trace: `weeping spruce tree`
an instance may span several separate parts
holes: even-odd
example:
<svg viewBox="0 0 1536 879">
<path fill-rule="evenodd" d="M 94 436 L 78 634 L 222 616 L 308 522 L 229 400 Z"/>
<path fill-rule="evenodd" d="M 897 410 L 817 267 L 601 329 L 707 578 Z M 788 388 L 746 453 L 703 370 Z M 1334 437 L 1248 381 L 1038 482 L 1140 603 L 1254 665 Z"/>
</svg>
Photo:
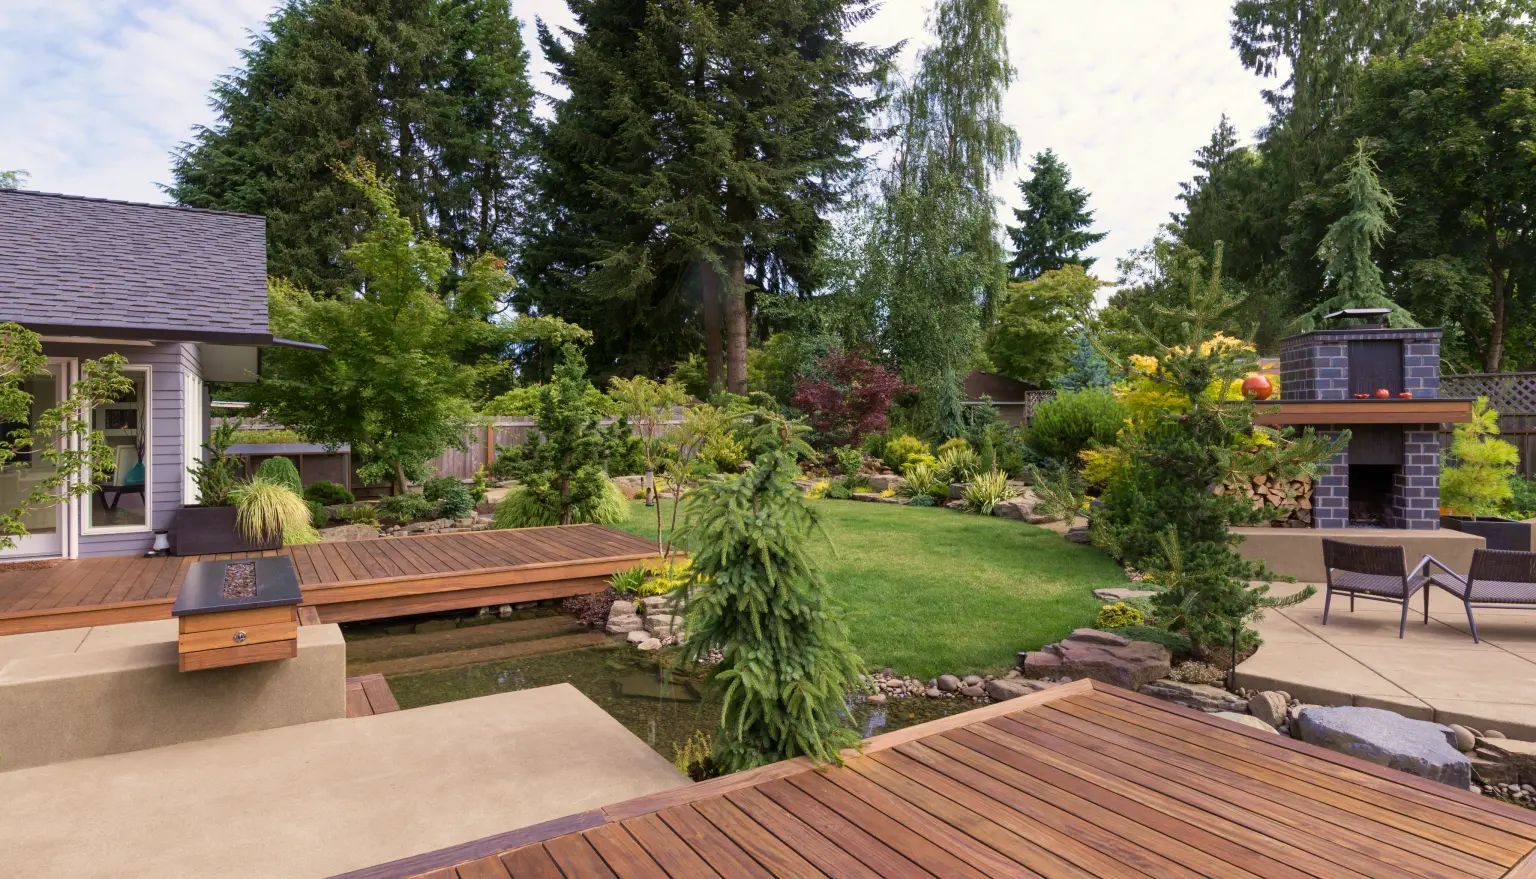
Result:
<svg viewBox="0 0 1536 879">
<path fill-rule="evenodd" d="M 839 762 L 839 749 L 856 746 L 860 739 L 850 725 L 844 694 L 860 687 L 861 661 L 854 652 L 827 583 L 806 552 L 818 517 L 792 482 L 798 475 L 798 460 L 815 454 L 803 438 L 805 427 L 765 414 L 753 465 L 738 477 L 705 483 L 686 499 L 685 543 L 693 554 L 694 592 L 689 601 L 685 661 L 696 661 L 717 648 L 724 656 L 705 679 L 723 698 L 722 726 L 712 757 L 718 770 L 729 773 L 803 755 L 822 763 Z"/>
</svg>

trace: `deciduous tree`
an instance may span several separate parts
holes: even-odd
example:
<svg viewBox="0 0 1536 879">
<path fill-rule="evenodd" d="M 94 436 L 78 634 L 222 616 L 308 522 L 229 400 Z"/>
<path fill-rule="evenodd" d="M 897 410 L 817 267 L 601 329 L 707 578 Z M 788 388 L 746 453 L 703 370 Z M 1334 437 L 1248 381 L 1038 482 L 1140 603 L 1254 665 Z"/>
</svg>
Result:
<svg viewBox="0 0 1536 879">
<path fill-rule="evenodd" d="M 987 337 L 986 351 L 993 364 L 1005 375 L 1042 386 L 1064 371 L 1075 345 L 1074 338 L 1082 330 L 1093 309 L 1095 293 L 1105 283 L 1087 274 L 1082 265 L 1069 264 L 1062 268 L 1046 271 L 1033 280 L 1010 283 L 1007 299 Z"/>
</svg>

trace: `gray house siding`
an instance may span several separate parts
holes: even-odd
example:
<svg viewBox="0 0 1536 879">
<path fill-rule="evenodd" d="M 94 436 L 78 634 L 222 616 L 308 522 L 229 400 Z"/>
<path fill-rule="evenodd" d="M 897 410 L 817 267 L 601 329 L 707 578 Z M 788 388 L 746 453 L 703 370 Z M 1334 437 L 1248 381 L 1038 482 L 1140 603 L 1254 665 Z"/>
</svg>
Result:
<svg viewBox="0 0 1536 879">
<path fill-rule="evenodd" d="M 197 345 L 191 343 L 170 342 L 144 346 L 125 345 L 116 349 L 108 345 L 65 343 L 45 343 L 44 350 L 49 356 L 75 357 L 81 360 L 98 358 L 114 351 L 123 355 L 131 365 L 151 366 L 150 409 L 151 435 L 148 449 L 151 504 L 151 529 L 168 529 L 172 527 L 176 513 L 183 505 L 183 474 L 188 463 L 185 459 L 183 425 L 183 393 L 185 373 L 199 374 Z M 82 527 L 78 540 L 78 556 L 89 557 L 143 554 L 153 545 L 153 530 L 91 534 Z M 101 503 L 92 496 L 81 499 L 80 504 Z"/>
</svg>

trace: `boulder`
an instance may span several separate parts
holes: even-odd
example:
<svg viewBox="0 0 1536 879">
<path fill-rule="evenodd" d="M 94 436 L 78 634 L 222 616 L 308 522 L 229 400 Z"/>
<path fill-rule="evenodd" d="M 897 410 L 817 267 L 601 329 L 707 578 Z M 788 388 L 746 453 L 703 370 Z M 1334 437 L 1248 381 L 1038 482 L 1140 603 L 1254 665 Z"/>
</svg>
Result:
<svg viewBox="0 0 1536 879">
<path fill-rule="evenodd" d="M 1140 693 L 1208 713 L 1230 712 L 1241 713 L 1247 710 L 1247 703 L 1239 697 L 1221 688 L 1202 684 L 1180 682 L 1169 679 L 1162 679 L 1141 687 Z"/>
<path fill-rule="evenodd" d="M 682 617 L 675 617 L 668 614 L 654 614 L 645 617 L 644 624 L 645 628 L 661 637 L 671 634 L 674 630 L 682 628 L 683 621 Z"/>
<path fill-rule="evenodd" d="M 870 491 L 862 491 L 860 492 L 853 492 L 850 496 L 851 500 L 871 503 L 880 502 L 882 499 L 878 493 Z"/>
<path fill-rule="evenodd" d="M 644 629 L 644 622 L 638 615 L 633 614 L 625 616 L 610 617 L 605 626 L 605 631 L 609 634 L 626 634 L 630 632 Z"/>
<path fill-rule="evenodd" d="M 869 477 L 869 482 L 871 490 L 877 493 L 889 490 L 895 491 L 903 487 L 905 483 L 905 479 L 900 475 L 878 475 Z"/>
<path fill-rule="evenodd" d="M 957 676 L 950 674 L 939 675 L 936 681 L 936 688 L 943 692 L 955 692 L 959 690 L 962 685 L 961 681 Z"/>
<path fill-rule="evenodd" d="M 672 594 L 664 594 L 662 595 L 654 595 L 641 598 L 639 603 L 644 609 L 644 613 L 648 615 L 662 612 L 668 609 L 673 600 Z"/>
<path fill-rule="evenodd" d="M 1287 711 L 1288 703 L 1283 694 L 1275 691 L 1265 691 L 1256 694 L 1248 700 L 1247 710 L 1253 716 L 1273 727 L 1278 727 L 1287 721 Z"/>
<path fill-rule="evenodd" d="M 635 603 L 627 600 L 615 600 L 611 606 L 609 614 L 609 617 L 635 615 L 637 612 Z"/>
<path fill-rule="evenodd" d="M 964 493 L 968 483 L 950 483 L 948 496 L 951 501 L 962 501 L 964 498 Z"/>
<path fill-rule="evenodd" d="M 987 696 L 995 702 L 1006 701 L 1046 689 L 1051 685 L 1046 682 L 1014 679 L 988 681 L 984 686 L 984 690 Z"/>
<path fill-rule="evenodd" d="M 380 537 L 380 529 L 374 526 L 363 524 L 347 524 L 320 529 L 319 534 L 322 541 L 331 542 L 370 539 Z"/>
<path fill-rule="evenodd" d="M 1116 635 L 1082 628 L 1060 642 L 1022 655 L 1020 667 L 1026 677 L 1035 679 L 1088 678 L 1129 689 L 1136 689 L 1165 677 L 1169 673 L 1171 656 L 1167 648 L 1159 644 L 1142 641 L 1129 641 Z"/>
<path fill-rule="evenodd" d="M 1064 536 L 1067 541 L 1085 545 L 1091 544 L 1092 540 L 1090 529 L 1086 526 L 1079 526 L 1071 528 L 1065 532 Z"/>
<path fill-rule="evenodd" d="M 1464 790 L 1471 784 L 1471 763 L 1467 757 L 1454 748 L 1454 733 L 1443 724 L 1409 719 L 1390 711 L 1363 707 L 1311 707 L 1301 710 L 1293 729 L 1297 739 Z"/>
<path fill-rule="evenodd" d="M 980 675 L 968 675 L 963 678 L 963 683 L 968 686 L 980 685 L 985 681 Z"/>
<path fill-rule="evenodd" d="M 803 479 L 799 480 L 794 480 L 792 483 L 796 488 L 803 492 L 808 492 L 812 490 L 816 484 L 815 480 L 810 480 Z"/>
<path fill-rule="evenodd" d="M 866 697 L 866 703 L 874 705 L 880 705 L 885 703 L 888 697 L 882 693 L 874 693 Z"/>
<path fill-rule="evenodd" d="M 650 652 L 662 650 L 662 641 L 657 638 L 651 638 L 644 641 L 638 645 L 640 650 Z"/>
<path fill-rule="evenodd" d="M 1107 588 L 1093 590 L 1094 598 L 1110 603 L 1145 597 L 1150 597 L 1156 595 L 1156 591 L 1128 588 Z"/>
<path fill-rule="evenodd" d="M 1033 503 L 1019 498 L 1002 501 L 994 506 L 992 514 L 997 517 L 1022 521 L 1027 520 L 1030 516 Z"/>
<path fill-rule="evenodd" d="M 635 630 L 627 633 L 626 636 L 627 643 L 638 645 L 650 639 L 651 635 L 643 630 Z"/>
<path fill-rule="evenodd" d="M 1221 718 L 1273 734 L 1278 734 L 1278 730 L 1270 724 L 1258 718 L 1251 715 L 1227 711 L 1214 712 L 1214 716 Z"/>
<path fill-rule="evenodd" d="M 1520 776 L 1518 769 L 1511 764 L 1500 760 L 1471 754 L 1469 758 L 1474 777 L 1487 784 L 1515 784 L 1519 782 Z"/>
<path fill-rule="evenodd" d="M 1497 756 L 1503 762 L 1510 766 L 1524 783 L 1536 783 L 1536 743 L 1527 742 L 1505 738 L 1485 739 L 1485 746 L 1482 750 Z"/>
</svg>

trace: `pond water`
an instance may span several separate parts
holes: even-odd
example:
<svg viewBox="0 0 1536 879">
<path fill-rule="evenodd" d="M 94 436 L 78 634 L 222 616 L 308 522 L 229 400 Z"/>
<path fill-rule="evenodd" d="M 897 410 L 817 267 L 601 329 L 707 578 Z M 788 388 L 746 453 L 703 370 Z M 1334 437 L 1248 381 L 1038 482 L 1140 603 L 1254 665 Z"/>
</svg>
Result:
<svg viewBox="0 0 1536 879">
<path fill-rule="evenodd" d="M 386 676 L 401 709 L 569 682 L 668 760 L 674 759 L 674 751 L 698 731 L 710 736 L 718 728 L 721 705 L 701 689 L 699 676 L 668 667 L 674 660 L 674 653 L 646 654 L 627 644 L 613 644 L 537 654 L 416 673 Z M 859 696 L 850 697 L 850 710 L 863 735 L 868 736 L 931 720 L 976 706 L 968 700 L 935 700 L 915 698 L 872 705 Z"/>
</svg>

